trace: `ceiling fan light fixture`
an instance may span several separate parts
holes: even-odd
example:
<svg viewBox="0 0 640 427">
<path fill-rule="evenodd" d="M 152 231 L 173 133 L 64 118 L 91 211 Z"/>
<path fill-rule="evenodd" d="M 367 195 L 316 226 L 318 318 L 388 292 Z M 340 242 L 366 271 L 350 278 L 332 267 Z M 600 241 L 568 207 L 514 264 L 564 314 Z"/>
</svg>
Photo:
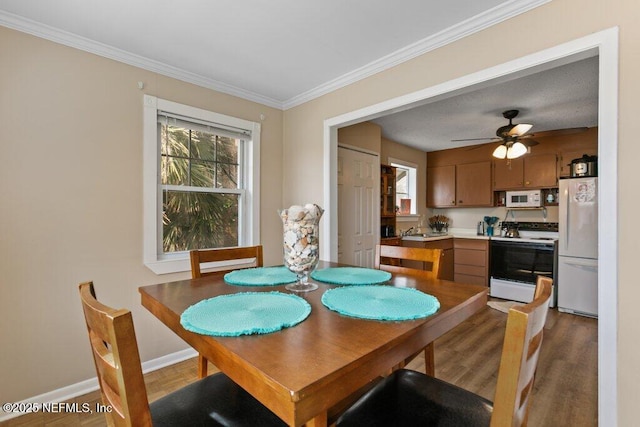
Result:
<svg viewBox="0 0 640 427">
<path fill-rule="evenodd" d="M 527 147 L 523 144 L 520 142 L 515 142 L 509 149 L 507 152 L 506 157 L 509 159 L 514 159 L 519 157 L 527 153 Z"/>
<path fill-rule="evenodd" d="M 493 157 L 495 157 L 499 159 L 505 159 L 507 156 L 508 149 L 507 149 L 506 145 L 502 144 L 496 148 L 493 153 Z"/>
</svg>

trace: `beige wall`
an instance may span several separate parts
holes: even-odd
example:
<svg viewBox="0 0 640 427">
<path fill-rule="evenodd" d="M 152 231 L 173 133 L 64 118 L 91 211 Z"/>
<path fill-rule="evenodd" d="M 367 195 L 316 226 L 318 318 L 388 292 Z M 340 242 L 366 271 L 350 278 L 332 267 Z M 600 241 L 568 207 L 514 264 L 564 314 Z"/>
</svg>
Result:
<svg viewBox="0 0 640 427">
<path fill-rule="evenodd" d="M 0 401 L 18 401 L 95 377 L 77 289 L 80 281 L 94 280 L 98 294 L 108 305 L 132 308 L 142 359 L 147 361 L 188 347 L 141 306 L 137 286 L 188 277 L 190 273 L 156 276 L 142 262 L 142 99 L 143 93 L 262 123 L 261 240 L 265 246 L 265 263 L 270 266 L 281 262 L 281 226 L 276 211 L 282 207 L 283 113 L 278 110 L 192 85 L 0 27 L 0 113 L 2 128 L 0 135 L 0 196 L 0 335 L 2 342 L 0 370 Z M 144 91 L 137 88 L 137 81 L 145 82 Z"/>
<path fill-rule="evenodd" d="M 375 123 L 369 122 L 365 122 L 354 125 L 338 129 L 338 143 L 357 147 L 380 154 L 381 148 L 381 143 L 382 139 L 381 134 L 381 127 Z"/>
<path fill-rule="evenodd" d="M 619 194 L 636 194 L 637 173 L 635 164 L 640 152 L 637 136 L 640 132 L 640 122 L 637 118 L 637 95 L 640 91 L 640 27 L 637 22 L 640 10 L 636 0 L 589 1 L 573 0 L 556 0 L 517 17 L 443 47 L 285 112 L 285 159 L 311 154 L 319 160 L 323 146 L 323 121 L 368 106 L 445 82 L 615 26 L 620 28 L 619 60 L 618 181 Z M 640 322 L 640 311 L 635 307 L 640 295 L 635 267 L 640 237 L 636 216 L 640 203 L 636 197 L 619 197 L 618 217 L 611 219 L 621 231 L 618 246 L 619 311 L 618 332 L 618 382 L 619 422 L 623 427 L 637 424 L 636 396 L 640 395 L 640 372 L 636 368 L 640 350 L 637 327 Z M 319 161 L 312 164 L 294 164 L 285 171 L 285 199 L 295 199 L 304 193 L 316 201 L 322 201 L 323 193 L 322 173 L 324 165 Z"/>
</svg>

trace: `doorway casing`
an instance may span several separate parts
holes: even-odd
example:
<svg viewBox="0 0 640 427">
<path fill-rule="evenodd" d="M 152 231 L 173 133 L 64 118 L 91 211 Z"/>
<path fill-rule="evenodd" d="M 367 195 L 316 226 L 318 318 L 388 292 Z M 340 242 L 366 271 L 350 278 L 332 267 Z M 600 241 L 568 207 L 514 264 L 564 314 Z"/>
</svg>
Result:
<svg viewBox="0 0 640 427">
<path fill-rule="evenodd" d="M 607 233 L 600 232 L 598 238 L 599 266 L 598 279 L 600 284 L 608 284 L 606 293 L 600 285 L 598 295 L 599 318 L 598 323 L 598 410 L 600 425 L 617 425 L 617 323 L 618 279 L 617 262 L 618 234 L 617 227 L 605 227 L 603 218 L 617 218 L 618 92 L 618 28 L 614 27 L 502 64 L 409 94 L 328 119 L 324 121 L 323 162 L 325 221 L 322 240 L 329 243 L 322 246 L 322 259 L 337 261 L 337 130 L 342 127 L 377 118 L 456 94 L 495 84 L 496 80 L 529 74 L 596 55 L 599 57 L 598 118 L 599 202 L 599 230 L 607 230 Z"/>
</svg>

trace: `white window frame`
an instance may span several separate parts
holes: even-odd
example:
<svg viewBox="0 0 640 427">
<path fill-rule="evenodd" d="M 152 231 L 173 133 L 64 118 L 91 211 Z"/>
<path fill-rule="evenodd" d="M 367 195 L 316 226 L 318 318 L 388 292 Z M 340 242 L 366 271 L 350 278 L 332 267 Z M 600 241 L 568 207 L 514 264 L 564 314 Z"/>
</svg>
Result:
<svg viewBox="0 0 640 427">
<path fill-rule="evenodd" d="M 402 160 L 389 157 L 388 161 L 391 166 L 399 167 L 409 170 L 409 196 L 411 200 L 411 209 L 410 214 L 402 214 L 398 213 L 396 217 L 415 217 L 417 214 L 417 173 L 418 165 L 413 163 Z"/>
<path fill-rule="evenodd" d="M 259 245 L 260 237 L 260 124 L 255 122 L 224 115 L 147 95 L 144 95 L 143 123 L 143 260 L 145 265 L 156 274 L 164 274 L 191 271 L 189 255 L 187 251 L 165 254 L 162 249 L 162 187 L 160 181 L 160 164 L 161 152 L 158 140 L 158 110 L 186 117 L 250 131 L 252 137 L 245 141 L 241 158 L 244 163 L 242 180 L 245 184 L 239 212 L 239 246 Z M 213 270 L 217 267 L 234 268 L 234 264 L 223 263 L 210 263 Z"/>
</svg>

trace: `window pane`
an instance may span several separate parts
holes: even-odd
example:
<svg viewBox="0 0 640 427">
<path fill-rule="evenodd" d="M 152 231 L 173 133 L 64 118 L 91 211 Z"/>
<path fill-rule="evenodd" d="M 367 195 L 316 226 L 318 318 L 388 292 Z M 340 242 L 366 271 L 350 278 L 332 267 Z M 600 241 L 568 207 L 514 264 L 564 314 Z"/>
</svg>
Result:
<svg viewBox="0 0 640 427">
<path fill-rule="evenodd" d="M 192 160 L 191 164 L 190 177 L 190 186 L 201 187 L 213 187 L 215 176 L 215 162 L 208 162 Z"/>
<path fill-rule="evenodd" d="M 193 249 L 198 249 L 228 247 L 238 246 L 238 217 L 239 195 L 235 194 L 220 194 L 189 192 L 165 191 L 163 195 L 163 252 L 185 251 Z"/>
<path fill-rule="evenodd" d="M 219 163 L 217 169 L 217 174 L 216 187 L 220 188 L 224 188 L 233 189 L 238 188 L 238 166 L 234 164 L 227 164 Z"/>
<path fill-rule="evenodd" d="M 406 194 L 408 193 L 408 179 L 409 175 L 406 169 L 397 168 L 396 183 L 396 192 Z"/>
<path fill-rule="evenodd" d="M 239 146 L 240 140 L 227 137 L 218 137 L 218 156 L 216 160 L 220 162 L 226 163 L 239 164 L 238 152 L 239 154 Z"/>
<path fill-rule="evenodd" d="M 191 158 L 198 159 L 215 161 L 216 141 L 216 136 L 212 134 L 198 131 L 192 131 Z"/>
<path fill-rule="evenodd" d="M 241 140 L 217 135 L 209 132 L 162 124 L 160 145 L 162 154 L 161 165 L 162 184 L 215 188 L 226 188 L 235 189 L 239 188 L 240 167 L 238 162 Z"/>
<path fill-rule="evenodd" d="M 188 185 L 190 173 L 189 170 L 189 159 L 163 156 L 161 159 L 161 183 L 165 185 Z"/>
</svg>

